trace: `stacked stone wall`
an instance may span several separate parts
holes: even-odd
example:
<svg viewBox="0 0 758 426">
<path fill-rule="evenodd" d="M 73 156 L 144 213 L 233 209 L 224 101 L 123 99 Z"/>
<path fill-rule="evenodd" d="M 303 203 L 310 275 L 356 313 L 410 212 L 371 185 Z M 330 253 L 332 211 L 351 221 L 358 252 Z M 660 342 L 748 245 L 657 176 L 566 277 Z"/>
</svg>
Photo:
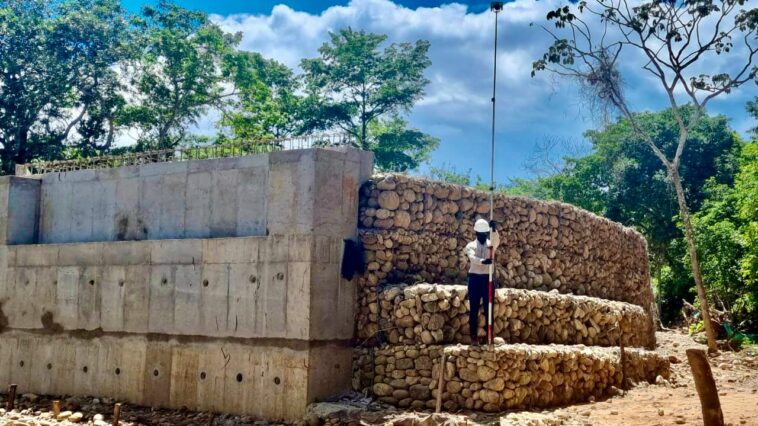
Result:
<svg viewBox="0 0 758 426">
<path fill-rule="evenodd" d="M 435 407 L 438 389 L 440 367 L 443 351 L 446 355 L 442 399 L 445 410 L 452 411 L 464 408 L 492 412 L 511 409 L 547 407 L 585 401 L 591 396 L 598 398 L 608 394 L 612 387 L 621 387 L 622 375 L 635 381 L 654 381 L 657 375 L 668 377 L 669 361 L 655 353 L 636 349 L 626 349 L 624 373 L 621 368 L 619 348 L 589 348 L 582 346 L 561 346 L 506 345 L 493 348 L 461 346 L 398 345 L 379 348 L 365 348 L 357 353 L 355 380 L 371 390 L 380 400 L 397 406 L 418 409 Z"/>
<path fill-rule="evenodd" d="M 564 203 L 542 201 L 499 194 L 494 197 L 494 218 L 499 224 L 502 243 L 496 254 L 496 279 L 499 287 L 546 291 L 555 290 L 562 294 L 584 295 L 634 304 L 649 312 L 653 298 L 649 279 L 646 242 L 639 233 L 603 218 Z M 379 300 L 382 286 L 389 283 L 464 283 L 468 264 L 463 252 L 466 243 L 474 238 L 473 224 L 478 217 L 488 218 L 490 208 L 488 192 L 446 183 L 431 181 L 399 175 L 377 175 L 362 186 L 359 215 L 359 235 L 366 249 L 367 273 L 359 278 L 359 309 L 357 321 L 357 337 L 370 340 L 378 335 L 380 313 Z"/>
<path fill-rule="evenodd" d="M 556 292 L 545 292 L 514 289 L 498 289 L 495 294 L 493 334 L 508 343 L 547 344 L 551 343 L 601 346 L 652 347 L 654 343 L 654 331 L 644 310 L 637 305 L 582 296 L 561 295 Z M 469 327 L 469 305 L 466 286 L 418 284 L 410 286 L 402 285 L 385 288 L 380 297 L 380 323 L 388 344 L 438 344 L 470 342 Z M 484 315 L 482 311 L 479 321 L 479 335 L 484 336 Z"/>
</svg>

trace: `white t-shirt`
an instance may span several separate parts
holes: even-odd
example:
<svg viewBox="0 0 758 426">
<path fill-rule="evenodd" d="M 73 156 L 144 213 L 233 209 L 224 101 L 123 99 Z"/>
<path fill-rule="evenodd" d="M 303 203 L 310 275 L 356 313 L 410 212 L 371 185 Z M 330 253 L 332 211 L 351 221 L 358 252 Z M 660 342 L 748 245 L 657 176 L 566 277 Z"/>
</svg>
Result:
<svg viewBox="0 0 758 426">
<path fill-rule="evenodd" d="M 482 244 L 476 239 L 468 243 L 465 248 L 465 253 L 470 261 L 469 273 L 487 275 L 489 272 L 489 266 L 481 262 L 489 257 L 488 247 L 493 246 L 493 251 L 496 250 L 500 243 L 499 235 L 497 231 L 492 231 L 492 241 L 487 239 L 486 244 Z"/>
</svg>

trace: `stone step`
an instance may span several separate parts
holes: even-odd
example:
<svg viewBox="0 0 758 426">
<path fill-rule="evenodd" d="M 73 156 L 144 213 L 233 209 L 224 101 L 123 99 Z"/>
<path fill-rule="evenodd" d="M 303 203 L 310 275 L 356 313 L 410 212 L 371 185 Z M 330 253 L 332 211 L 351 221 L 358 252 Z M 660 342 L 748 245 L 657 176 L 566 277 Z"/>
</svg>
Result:
<svg viewBox="0 0 758 426">
<path fill-rule="evenodd" d="M 589 401 L 591 397 L 600 398 L 613 394 L 621 388 L 622 376 L 635 382 L 643 381 L 654 382 L 659 374 L 666 379 L 670 375 L 668 358 L 654 352 L 638 349 L 626 349 L 623 374 L 620 361 L 620 349 L 582 346 L 513 344 L 496 346 L 438 345 L 386 345 L 381 347 L 357 349 L 354 383 L 361 390 L 366 390 L 384 402 L 403 408 L 408 407 L 418 409 L 435 407 L 439 383 L 439 374 L 443 351 L 445 355 L 442 401 L 446 412 L 462 409 L 496 412 L 512 409 L 551 407 Z"/>
<path fill-rule="evenodd" d="M 509 343 L 550 344 L 583 344 L 593 346 L 618 346 L 622 343 L 628 347 L 654 347 L 655 337 L 653 324 L 648 314 L 640 306 L 584 296 L 567 295 L 550 292 L 505 288 L 496 290 L 493 316 L 494 334 Z M 467 297 L 467 287 L 463 285 L 416 284 L 385 287 L 379 295 L 376 310 L 383 341 L 392 344 L 429 344 L 470 343 L 469 326 L 469 303 Z M 479 336 L 485 336 L 484 324 L 485 306 L 479 313 Z"/>
</svg>

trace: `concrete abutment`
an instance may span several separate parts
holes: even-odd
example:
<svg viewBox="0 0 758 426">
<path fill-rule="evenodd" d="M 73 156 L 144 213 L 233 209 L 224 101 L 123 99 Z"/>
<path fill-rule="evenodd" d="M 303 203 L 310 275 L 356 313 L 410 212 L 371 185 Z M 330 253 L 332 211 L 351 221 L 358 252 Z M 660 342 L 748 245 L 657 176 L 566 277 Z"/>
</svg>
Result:
<svg viewBox="0 0 758 426">
<path fill-rule="evenodd" d="M 499 346 L 470 347 L 463 247 L 473 237 L 472 222 L 489 212 L 488 193 L 460 186 L 397 175 L 372 175 L 373 155 L 350 148 L 318 148 L 222 159 L 184 161 L 0 178 L 0 383 L 18 383 L 20 392 L 103 396 L 150 406 L 217 411 L 286 420 L 301 419 L 308 404 L 354 387 L 398 407 L 429 408 L 435 403 L 439 375 L 444 377 L 443 407 L 493 411 L 581 402 L 621 385 L 622 369 L 630 380 L 651 380 L 668 374 L 668 359 L 646 350 L 655 346 L 646 242 L 637 232 L 566 204 L 497 195 L 494 208 L 504 245 L 496 253 L 498 284 L 494 317 Z M 364 244 L 366 270 L 349 281 L 340 276 L 346 239 L 354 236 Z M 627 346 L 627 362 L 621 368 L 618 345 Z"/>
<path fill-rule="evenodd" d="M 348 148 L 298 150 L 236 158 L 148 164 L 111 169 L 83 170 L 26 177 L 0 177 L 0 383 L 18 383 L 19 392 L 103 396 L 150 406 L 218 411 L 287 420 L 301 419 L 308 404 L 351 387 L 356 286 L 339 276 L 344 240 L 356 234 L 359 186 L 369 178 L 373 163 L 371 154 Z"/>
</svg>

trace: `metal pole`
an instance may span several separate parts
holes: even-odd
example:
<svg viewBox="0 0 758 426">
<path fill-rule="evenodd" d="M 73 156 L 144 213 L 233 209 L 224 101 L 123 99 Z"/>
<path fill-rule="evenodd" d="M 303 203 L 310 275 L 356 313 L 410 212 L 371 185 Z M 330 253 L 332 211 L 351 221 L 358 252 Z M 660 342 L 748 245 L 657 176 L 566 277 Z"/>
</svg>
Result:
<svg viewBox="0 0 758 426">
<path fill-rule="evenodd" d="M 492 2 L 490 8 L 495 14 L 494 60 L 493 67 L 493 77 L 492 96 L 491 100 L 492 104 L 491 150 L 491 175 L 490 196 L 490 221 L 494 220 L 494 198 L 495 180 L 494 175 L 495 153 L 495 121 L 497 61 L 498 21 L 498 14 L 503 8 L 502 2 Z M 487 329 L 487 340 L 489 345 L 492 345 L 494 341 L 493 328 L 494 282 L 494 250 L 490 244 L 489 251 L 489 256 L 492 261 L 489 266 L 488 294 Z M 494 230 L 490 228 L 490 241 L 492 241 L 492 234 Z"/>
</svg>

